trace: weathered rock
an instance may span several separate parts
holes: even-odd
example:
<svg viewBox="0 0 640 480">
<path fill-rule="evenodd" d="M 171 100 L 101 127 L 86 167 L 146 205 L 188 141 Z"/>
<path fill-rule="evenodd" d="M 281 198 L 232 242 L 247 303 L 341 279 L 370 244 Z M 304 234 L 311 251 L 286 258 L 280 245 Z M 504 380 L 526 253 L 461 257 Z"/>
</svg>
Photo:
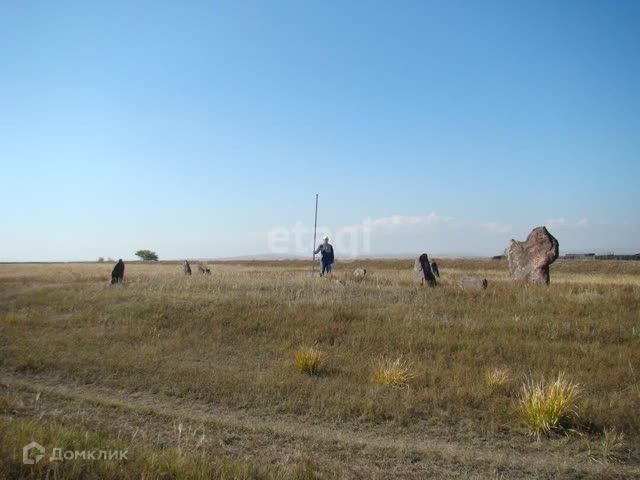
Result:
<svg viewBox="0 0 640 480">
<path fill-rule="evenodd" d="M 364 278 L 367 273 L 367 270 L 364 268 L 357 268 L 353 271 L 353 275 L 356 279 L 360 279 Z"/>
<path fill-rule="evenodd" d="M 487 288 L 488 282 L 486 278 L 469 276 L 458 279 L 457 283 L 460 288 L 464 290 L 483 290 Z"/>
<path fill-rule="evenodd" d="M 549 284 L 549 265 L 555 261 L 559 255 L 559 242 L 548 231 L 544 226 L 533 229 L 524 242 L 512 240 L 510 244 L 505 251 L 511 276 L 513 280 L 539 284 Z"/>
<path fill-rule="evenodd" d="M 122 259 L 119 259 L 112 271 L 111 278 L 111 285 L 115 284 L 122 283 L 124 279 L 125 264 Z"/>
<path fill-rule="evenodd" d="M 415 282 L 421 285 L 426 284 L 430 286 L 436 286 L 436 279 L 431 269 L 431 266 L 427 254 L 423 252 L 416 260 L 414 264 L 414 274 Z"/>
<path fill-rule="evenodd" d="M 439 271 L 437 263 L 434 261 L 435 262 L 431 262 L 431 269 L 435 277 L 439 277 Z"/>
</svg>

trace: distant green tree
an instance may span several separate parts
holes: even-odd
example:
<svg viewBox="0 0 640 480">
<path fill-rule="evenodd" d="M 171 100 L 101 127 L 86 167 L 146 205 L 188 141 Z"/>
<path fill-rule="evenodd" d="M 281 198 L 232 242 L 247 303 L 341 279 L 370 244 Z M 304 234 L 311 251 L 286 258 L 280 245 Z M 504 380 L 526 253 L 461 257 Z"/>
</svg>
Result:
<svg viewBox="0 0 640 480">
<path fill-rule="evenodd" d="M 150 250 L 139 250 L 134 254 L 137 256 L 142 260 L 147 261 L 157 261 L 158 259 L 158 255 L 154 252 Z"/>
<path fill-rule="evenodd" d="M 97 261 L 100 263 L 104 262 L 104 257 L 99 257 Z"/>
</svg>

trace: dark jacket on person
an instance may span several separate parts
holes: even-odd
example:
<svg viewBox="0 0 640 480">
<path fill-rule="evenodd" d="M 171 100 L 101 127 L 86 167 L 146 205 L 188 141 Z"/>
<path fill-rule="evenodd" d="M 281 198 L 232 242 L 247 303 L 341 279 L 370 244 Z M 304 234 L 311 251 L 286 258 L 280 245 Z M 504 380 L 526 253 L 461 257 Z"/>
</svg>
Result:
<svg viewBox="0 0 640 480">
<path fill-rule="evenodd" d="M 333 248 L 331 244 L 325 244 L 323 243 L 316 249 L 314 253 L 321 253 L 321 259 L 322 263 L 326 264 L 330 264 L 334 263 L 334 253 Z"/>
</svg>

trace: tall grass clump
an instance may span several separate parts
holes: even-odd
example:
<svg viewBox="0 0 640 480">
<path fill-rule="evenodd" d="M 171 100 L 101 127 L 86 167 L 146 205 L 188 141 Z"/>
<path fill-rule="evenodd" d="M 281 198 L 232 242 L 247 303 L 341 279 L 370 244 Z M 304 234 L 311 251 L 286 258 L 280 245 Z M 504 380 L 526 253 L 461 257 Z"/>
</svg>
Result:
<svg viewBox="0 0 640 480">
<path fill-rule="evenodd" d="M 400 357 L 393 359 L 382 357 L 375 364 L 372 378 L 374 383 L 383 386 L 408 387 L 408 383 L 415 375 L 413 365 L 406 361 Z"/>
<path fill-rule="evenodd" d="M 624 443 L 625 437 L 623 433 L 618 431 L 614 428 L 610 429 L 604 428 L 602 435 L 595 442 L 587 438 L 587 454 L 590 459 L 599 462 L 617 461 L 622 459 L 625 452 L 625 447 Z"/>
<path fill-rule="evenodd" d="M 566 378 L 561 372 L 554 381 L 548 382 L 543 379 L 538 381 L 530 379 L 523 384 L 518 406 L 518 412 L 529 433 L 539 439 L 541 435 L 545 435 L 559 428 L 561 421 L 567 418 L 575 409 L 575 403 L 579 393 L 579 388 L 577 384 Z"/>
<path fill-rule="evenodd" d="M 599 443 L 600 451 L 605 460 L 611 460 L 615 458 L 624 451 L 624 441 L 625 437 L 622 432 L 617 432 L 615 428 L 611 429 L 605 429 Z"/>
<path fill-rule="evenodd" d="M 496 389 L 505 387 L 509 382 L 511 378 L 511 372 L 509 368 L 505 367 L 496 367 L 485 370 L 485 381 L 486 385 L 492 389 Z"/>
<path fill-rule="evenodd" d="M 320 350 L 312 347 L 301 347 L 294 353 L 294 366 L 299 372 L 311 375 L 316 375 L 319 371 L 322 354 Z"/>
</svg>

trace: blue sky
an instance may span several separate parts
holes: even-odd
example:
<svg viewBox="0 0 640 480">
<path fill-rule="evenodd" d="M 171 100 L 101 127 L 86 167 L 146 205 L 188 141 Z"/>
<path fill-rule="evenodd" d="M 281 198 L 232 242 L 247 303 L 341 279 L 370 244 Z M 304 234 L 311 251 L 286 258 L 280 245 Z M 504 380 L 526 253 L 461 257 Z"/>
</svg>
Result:
<svg viewBox="0 0 640 480">
<path fill-rule="evenodd" d="M 381 2 L 154 2 L 150 1 L 0 2 L 0 147 L 1 187 L 0 260 L 64 260 L 131 257 L 138 248 L 156 249 L 161 258 L 219 257 L 273 252 L 271 234 L 303 228 L 302 241 L 280 241 L 278 249 L 303 255 L 309 248 L 315 192 L 320 194 L 319 225 L 334 237 L 347 228 L 367 225 L 370 242 L 355 249 L 343 237 L 344 249 L 360 255 L 422 252 L 479 255 L 500 253 L 510 238 L 523 238 L 535 226 L 546 224 L 565 252 L 591 250 L 640 251 L 640 2 L 631 1 L 452 1 Z"/>
</svg>

